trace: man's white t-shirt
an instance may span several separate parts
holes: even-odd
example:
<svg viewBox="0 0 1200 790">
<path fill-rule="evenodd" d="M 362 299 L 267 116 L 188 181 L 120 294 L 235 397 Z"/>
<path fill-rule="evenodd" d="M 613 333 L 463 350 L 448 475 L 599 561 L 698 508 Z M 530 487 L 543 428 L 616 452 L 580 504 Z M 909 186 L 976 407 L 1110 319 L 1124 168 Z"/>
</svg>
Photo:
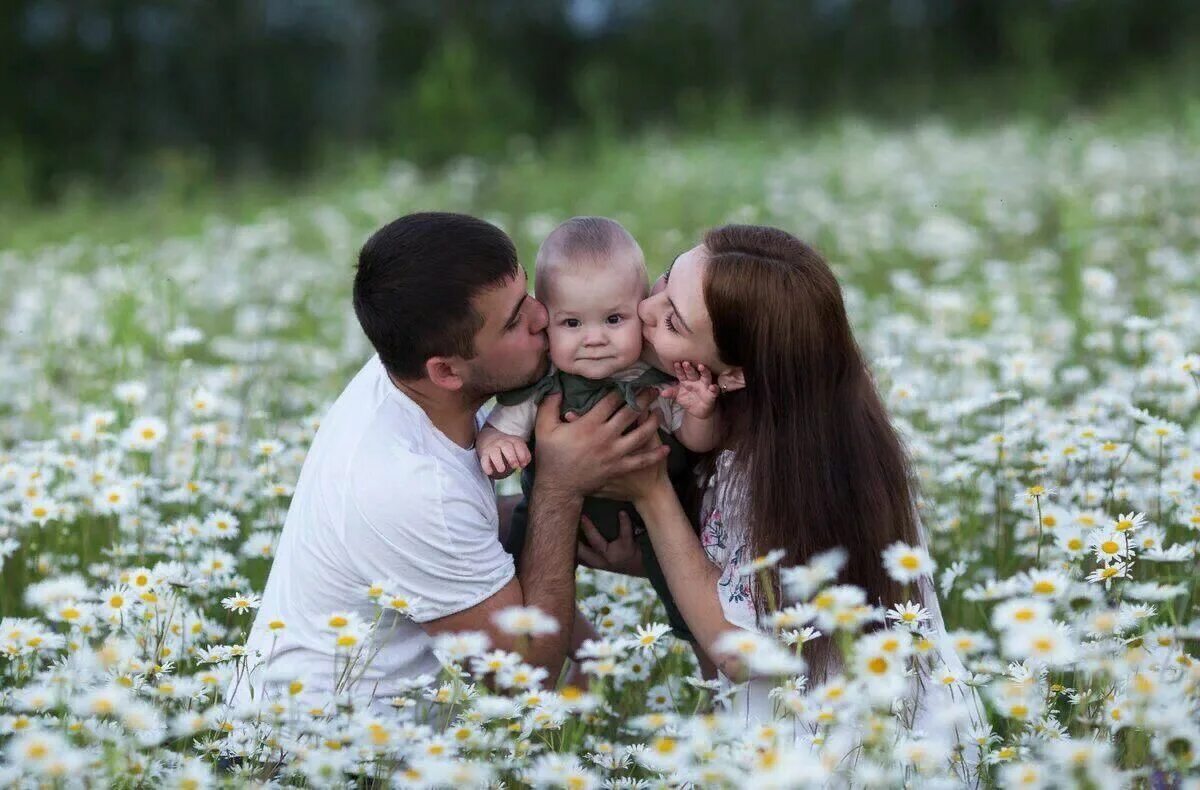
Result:
<svg viewBox="0 0 1200 790">
<path fill-rule="evenodd" d="M 497 508 L 493 484 L 482 472 L 474 449 L 458 446 L 434 426 L 424 411 L 392 383 L 377 355 L 358 372 L 323 419 L 302 468 L 247 647 L 252 674 L 229 697 L 236 702 L 260 699 L 264 689 L 272 696 L 295 679 L 303 682 L 306 694 L 328 695 L 346 663 L 343 649 L 335 666 L 335 636 L 327 626 L 331 613 L 350 612 L 370 624 L 380 615 L 379 605 L 367 597 L 370 585 L 384 582 L 389 593 L 405 596 L 414 602 L 411 620 L 387 610 L 376 628 L 375 642 L 363 652 L 374 657 L 351 693 L 381 705 L 400 691 L 399 680 L 440 670 L 428 636 L 419 624 L 471 608 L 494 594 L 514 576 L 513 560 L 499 544 Z M 267 625 L 278 618 L 286 625 L 276 634 Z"/>
</svg>

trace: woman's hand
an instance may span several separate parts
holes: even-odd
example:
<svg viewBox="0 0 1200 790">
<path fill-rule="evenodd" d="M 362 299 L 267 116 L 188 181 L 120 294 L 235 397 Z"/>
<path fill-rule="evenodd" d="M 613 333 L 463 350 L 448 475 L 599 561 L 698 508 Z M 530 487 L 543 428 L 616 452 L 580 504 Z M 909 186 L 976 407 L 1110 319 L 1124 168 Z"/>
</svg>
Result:
<svg viewBox="0 0 1200 790">
<path fill-rule="evenodd" d="M 633 539 L 632 525 L 627 513 L 622 511 L 618 513 L 619 531 L 617 537 L 611 541 L 607 541 L 586 515 L 581 517 L 581 525 L 586 539 L 578 544 L 578 556 L 585 565 L 595 569 L 635 576 L 646 576 L 640 549 Z"/>
</svg>

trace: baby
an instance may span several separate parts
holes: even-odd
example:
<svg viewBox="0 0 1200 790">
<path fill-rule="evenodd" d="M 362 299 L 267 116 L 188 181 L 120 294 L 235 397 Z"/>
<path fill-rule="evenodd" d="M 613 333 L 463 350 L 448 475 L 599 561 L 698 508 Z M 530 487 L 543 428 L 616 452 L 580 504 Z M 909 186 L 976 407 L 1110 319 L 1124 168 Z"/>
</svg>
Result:
<svg viewBox="0 0 1200 790">
<path fill-rule="evenodd" d="M 688 365 L 677 371 L 678 381 L 640 361 L 643 337 L 637 306 L 647 296 L 648 280 L 643 252 L 632 236 L 616 221 L 600 217 L 574 217 L 555 228 L 541 245 L 536 258 L 535 295 L 547 308 L 550 372 L 532 386 L 498 395 L 498 404 L 475 440 L 483 472 L 496 479 L 528 465 L 533 457 L 528 446 L 540 400 L 554 392 L 563 392 L 562 412 L 584 413 L 609 392 L 616 390 L 633 406 L 638 389 L 657 386 L 661 391 L 651 407 L 660 413 L 660 425 L 693 452 L 706 452 L 714 448 L 717 438 L 716 387 L 708 370 Z M 616 523 L 595 523 L 608 540 L 616 538 Z"/>
</svg>

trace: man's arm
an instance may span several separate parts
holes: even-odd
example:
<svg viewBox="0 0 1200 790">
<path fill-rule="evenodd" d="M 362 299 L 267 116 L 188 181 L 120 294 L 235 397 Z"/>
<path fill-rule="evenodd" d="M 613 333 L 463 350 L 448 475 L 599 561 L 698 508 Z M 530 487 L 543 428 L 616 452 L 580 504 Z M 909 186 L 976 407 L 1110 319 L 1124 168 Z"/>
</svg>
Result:
<svg viewBox="0 0 1200 790">
<path fill-rule="evenodd" d="M 611 393 L 585 415 L 568 424 L 558 418 L 561 395 L 548 396 L 539 411 L 536 431 L 539 474 L 531 496 L 529 527 L 521 559 L 521 572 L 491 597 L 470 609 L 422 624 L 429 634 L 470 630 L 486 631 L 498 648 L 516 650 L 516 640 L 496 627 L 492 617 L 510 606 L 536 606 L 559 622 L 558 632 L 528 640 L 524 658 L 531 663 L 545 667 L 556 678 L 570 646 L 575 610 L 575 540 L 584 496 L 612 477 L 648 467 L 664 459 L 666 447 L 648 445 L 659 425 L 647 408 L 654 392 L 646 392 L 640 399 L 641 412 L 622 405 L 619 394 Z M 623 432 L 636 421 L 642 423 L 627 434 Z"/>
</svg>

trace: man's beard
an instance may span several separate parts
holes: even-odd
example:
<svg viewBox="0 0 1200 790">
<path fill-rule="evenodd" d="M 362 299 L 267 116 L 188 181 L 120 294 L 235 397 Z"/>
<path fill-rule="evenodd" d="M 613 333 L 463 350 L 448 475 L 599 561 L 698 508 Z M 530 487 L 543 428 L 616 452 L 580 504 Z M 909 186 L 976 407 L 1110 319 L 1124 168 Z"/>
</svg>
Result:
<svg viewBox="0 0 1200 790">
<path fill-rule="evenodd" d="M 532 384 L 545 375 L 549 367 L 548 356 L 543 356 L 538 366 L 531 374 L 515 374 L 509 371 L 492 371 L 473 366 L 464 385 L 464 391 L 474 397 L 486 400 L 501 392 L 522 388 Z"/>
</svg>

